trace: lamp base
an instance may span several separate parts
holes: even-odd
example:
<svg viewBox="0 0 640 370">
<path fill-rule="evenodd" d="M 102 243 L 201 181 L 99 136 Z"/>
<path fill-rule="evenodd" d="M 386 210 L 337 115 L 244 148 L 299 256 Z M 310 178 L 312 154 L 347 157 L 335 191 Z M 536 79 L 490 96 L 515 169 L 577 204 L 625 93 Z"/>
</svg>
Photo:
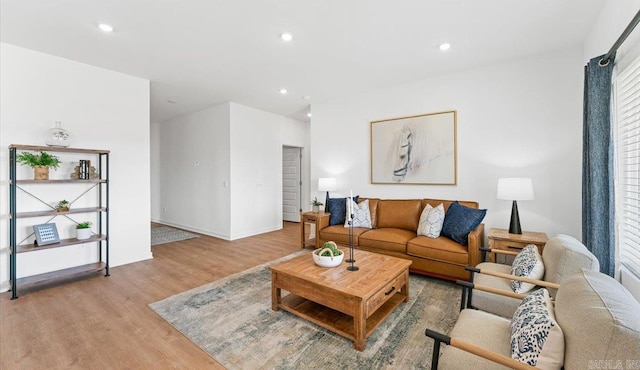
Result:
<svg viewBox="0 0 640 370">
<path fill-rule="evenodd" d="M 511 219 L 510 223 L 509 232 L 511 234 L 522 234 L 522 232 L 519 217 L 518 209 L 516 200 L 513 200 L 512 205 Z"/>
<path fill-rule="evenodd" d="M 328 207 L 329 199 L 329 191 L 327 191 L 326 194 L 325 207 L 324 212 L 327 213 L 329 212 L 329 205 Z"/>
</svg>

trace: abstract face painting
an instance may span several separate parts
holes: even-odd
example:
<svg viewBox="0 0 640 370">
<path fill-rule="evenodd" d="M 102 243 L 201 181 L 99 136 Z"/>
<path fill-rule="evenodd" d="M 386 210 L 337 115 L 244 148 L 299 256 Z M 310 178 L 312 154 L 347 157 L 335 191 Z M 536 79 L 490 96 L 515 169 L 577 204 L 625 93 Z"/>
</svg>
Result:
<svg viewBox="0 0 640 370">
<path fill-rule="evenodd" d="M 371 183 L 406 184 L 456 184 L 456 111 L 443 112 L 371 122 Z"/>
</svg>

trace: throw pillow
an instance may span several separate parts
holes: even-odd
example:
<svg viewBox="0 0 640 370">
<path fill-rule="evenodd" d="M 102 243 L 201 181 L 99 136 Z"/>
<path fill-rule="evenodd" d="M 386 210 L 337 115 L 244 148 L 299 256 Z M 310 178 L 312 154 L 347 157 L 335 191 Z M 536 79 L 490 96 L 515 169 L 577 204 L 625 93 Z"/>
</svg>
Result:
<svg viewBox="0 0 640 370">
<path fill-rule="evenodd" d="M 468 246 L 468 234 L 476 228 L 482 221 L 486 214 L 486 209 L 477 209 L 464 206 L 455 201 L 449 207 L 445 216 L 444 223 L 442 228 L 441 235 L 448 237 L 464 246 Z"/>
<path fill-rule="evenodd" d="M 427 205 L 421 214 L 417 231 L 417 235 L 423 235 L 432 238 L 439 238 L 443 225 L 445 217 L 445 213 L 443 204 L 441 203 L 435 208 L 428 204 Z"/>
<path fill-rule="evenodd" d="M 562 330 L 555 319 L 554 311 L 548 291 L 542 288 L 523 299 L 513 316 L 511 323 L 511 357 L 517 360 L 542 369 L 561 369 L 564 362 L 564 338 Z"/>
<path fill-rule="evenodd" d="M 346 200 L 347 204 L 351 201 L 353 216 L 353 227 L 372 228 L 372 224 L 370 211 L 369 204 L 369 200 L 367 199 L 358 204 L 348 198 Z M 348 205 L 345 212 L 345 220 L 344 227 L 349 227 L 348 222 L 349 217 L 348 212 Z"/>
<path fill-rule="evenodd" d="M 520 277 L 524 277 L 534 279 L 542 279 L 545 271 L 543 262 L 536 245 L 529 244 L 517 254 L 512 264 L 511 270 L 511 274 Z M 528 292 L 534 288 L 535 284 L 513 280 L 512 279 L 511 285 L 514 292 L 522 294 Z"/>
<path fill-rule="evenodd" d="M 346 205 L 346 198 L 329 198 L 328 203 L 328 211 L 330 214 L 329 225 L 341 225 L 345 223 Z M 355 196 L 353 201 L 357 202 L 359 197 L 360 196 Z"/>
</svg>

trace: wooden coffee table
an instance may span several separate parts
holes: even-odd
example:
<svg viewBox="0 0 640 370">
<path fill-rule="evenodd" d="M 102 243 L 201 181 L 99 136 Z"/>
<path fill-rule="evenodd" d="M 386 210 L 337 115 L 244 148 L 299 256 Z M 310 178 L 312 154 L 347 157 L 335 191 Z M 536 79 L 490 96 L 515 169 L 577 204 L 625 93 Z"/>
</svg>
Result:
<svg viewBox="0 0 640 370">
<path fill-rule="evenodd" d="M 277 312 L 280 308 L 354 341 L 354 348 L 362 352 L 366 346 L 366 340 L 382 321 L 399 305 L 409 300 L 409 267 L 412 261 L 390 256 L 355 250 L 354 255 L 359 271 L 348 271 L 346 261 L 334 268 L 325 268 L 315 265 L 310 253 L 292 259 L 270 267 L 272 274 L 272 309 Z M 281 290 L 289 291 L 288 295 L 281 297 Z"/>
</svg>

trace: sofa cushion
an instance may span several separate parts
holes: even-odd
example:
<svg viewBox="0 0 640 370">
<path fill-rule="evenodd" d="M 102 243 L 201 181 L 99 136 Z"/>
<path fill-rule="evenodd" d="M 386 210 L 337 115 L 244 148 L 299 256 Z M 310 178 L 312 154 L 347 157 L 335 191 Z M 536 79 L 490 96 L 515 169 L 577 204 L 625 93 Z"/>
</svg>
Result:
<svg viewBox="0 0 640 370">
<path fill-rule="evenodd" d="M 369 206 L 369 201 L 365 200 L 359 203 L 357 203 L 349 199 L 346 200 L 347 203 L 344 227 L 348 227 L 350 226 L 348 222 L 349 218 L 349 209 L 348 205 L 350 201 L 351 203 L 352 210 L 353 216 L 353 226 L 355 227 L 372 228 L 371 216 Z"/>
<path fill-rule="evenodd" d="M 424 258 L 464 265 L 468 265 L 468 249 L 452 240 L 445 237 L 440 237 L 435 239 L 423 236 L 418 236 L 407 242 L 407 254 Z"/>
<path fill-rule="evenodd" d="M 445 218 L 441 234 L 450 238 L 464 246 L 468 245 L 468 234 L 476 228 L 482 221 L 486 214 L 486 209 L 477 209 L 471 208 L 461 205 L 456 201 L 449 206 Z"/>
<path fill-rule="evenodd" d="M 323 228 L 320 232 L 320 238 L 325 241 L 331 241 L 348 246 L 349 244 L 349 229 L 341 225 L 334 225 Z M 353 227 L 353 242 L 356 247 L 359 241 L 359 235 L 371 229 L 365 228 L 359 228 Z"/>
<path fill-rule="evenodd" d="M 497 316 L 482 311 L 467 309 L 461 311 L 457 321 L 449 336 L 458 338 L 474 345 L 505 356 L 510 357 L 510 319 Z M 509 369 L 490 361 L 448 345 L 442 352 L 439 362 L 438 370 L 454 370 L 465 369 L 484 370 Z"/>
<path fill-rule="evenodd" d="M 521 299 L 514 298 L 474 289 L 472 297 L 472 306 L 480 310 L 509 318 L 511 319 L 521 301 Z M 504 291 L 509 291 L 512 289 L 509 279 L 498 278 L 487 274 L 474 274 L 473 282 L 478 285 L 492 287 Z M 511 266 L 503 264 L 487 262 L 482 262 L 475 267 L 479 269 L 506 274 L 510 274 Z"/>
<path fill-rule="evenodd" d="M 542 288 L 524 298 L 515 312 L 511 322 L 511 357 L 517 360 L 542 369 L 562 369 L 564 357 L 564 339 L 562 330 L 555 319 L 553 308 L 548 291 Z"/>
<path fill-rule="evenodd" d="M 533 244 L 529 244 L 520 251 L 516 256 L 513 262 L 510 270 L 510 274 L 516 276 L 539 280 L 543 278 L 544 274 L 544 265 L 537 246 Z M 534 288 L 536 284 L 515 280 L 511 280 L 511 287 L 514 292 L 522 294 L 528 292 Z"/>
<path fill-rule="evenodd" d="M 381 200 L 378 202 L 377 219 L 377 228 L 396 228 L 408 230 L 415 233 L 417 230 L 421 209 L 421 200 Z"/>
<path fill-rule="evenodd" d="M 555 312 L 557 321 L 563 329 L 565 336 L 565 369 L 584 369 L 593 368 L 593 364 L 610 361 L 624 365 L 637 364 L 640 359 L 640 305 L 626 288 L 612 278 L 596 271 L 582 270 L 563 281 L 557 293 Z"/>
<path fill-rule="evenodd" d="M 425 208 L 427 204 L 431 205 L 432 207 L 436 207 L 440 204 L 443 204 L 445 212 L 447 211 L 449 207 L 452 203 L 457 202 L 461 205 L 471 208 L 475 208 L 475 209 L 479 208 L 479 203 L 472 201 L 458 201 L 446 200 L 434 199 L 430 199 L 424 198 L 426 199 L 422 199 L 422 208 Z"/>
<path fill-rule="evenodd" d="M 361 202 L 365 200 L 369 200 L 369 206 L 371 217 L 372 228 L 377 228 L 377 208 L 379 200 L 378 198 L 366 198 L 360 197 L 358 201 Z"/>
<path fill-rule="evenodd" d="M 358 241 L 358 245 L 362 247 L 366 247 L 406 253 L 407 249 L 407 242 L 416 237 L 416 233 L 411 231 L 395 228 L 380 228 L 376 229 L 372 229 L 360 235 Z"/>
<path fill-rule="evenodd" d="M 548 240 L 542 252 L 542 257 L 545 267 L 545 271 L 544 280 L 547 281 L 560 284 L 566 279 L 572 275 L 584 269 L 595 271 L 599 271 L 599 263 L 596 257 L 579 241 L 573 237 L 561 234 L 555 236 Z M 556 289 L 549 289 L 551 296 L 555 297 L 556 293 Z"/>
<path fill-rule="evenodd" d="M 444 221 L 445 213 L 443 204 L 433 207 L 428 203 L 422 212 L 420 217 L 419 222 L 417 233 L 419 236 L 422 235 L 432 238 L 438 238 L 440 235 Z"/>
<path fill-rule="evenodd" d="M 328 211 L 330 214 L 329 225 L 342 225 L 345 223 L 346 207 L 346 198 L 329 198 L 328 203 Z M 359 197 L 355 195 L 354 199 L 357 203 Z"/>
</svg>

